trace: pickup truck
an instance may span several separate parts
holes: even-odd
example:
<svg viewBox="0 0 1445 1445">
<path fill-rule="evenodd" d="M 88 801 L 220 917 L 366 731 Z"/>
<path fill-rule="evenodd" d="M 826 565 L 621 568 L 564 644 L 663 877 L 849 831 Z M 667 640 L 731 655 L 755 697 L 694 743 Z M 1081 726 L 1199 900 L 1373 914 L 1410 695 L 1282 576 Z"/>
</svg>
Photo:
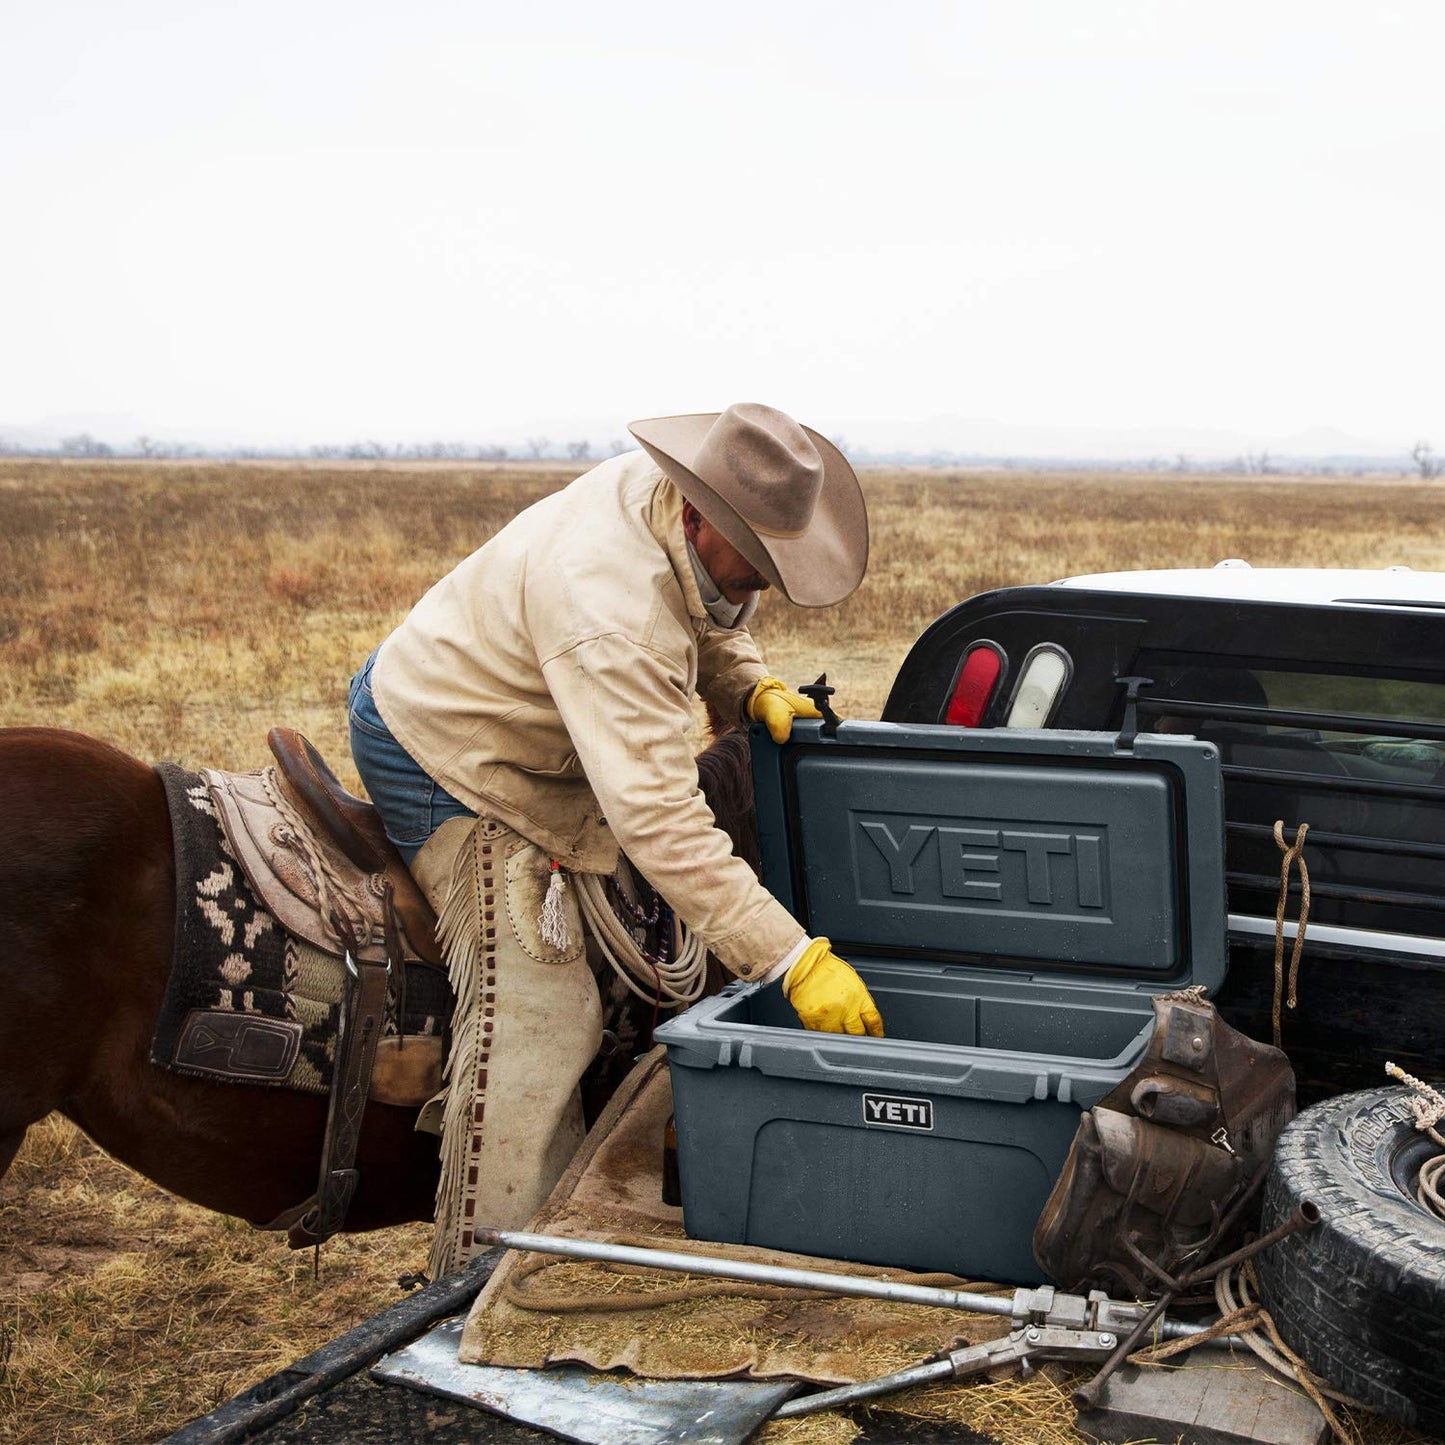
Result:
<svg viewBox="0 0 1445 1445">
<path fill-rule="evenodd" d="M 1308 877 L 1308 905 L 1295 1008 L 1282 1011 L 1283 1044 L 1295 1067 L 1301 1103 L 1383 1083 L 1387 1059 L 1426 1079 L 1445 1076 L 1445 918 L 1445 673 L 1445 575 L 1393 568 L 1376 571 L 1258 569 L 1230 560 L 1212 569 L 1105 574 L 985 593 L 951 608 L 917 639 L 898 672 L 883 711 L 885 722 L 1112 730 L 1121 728 L 1132 689 L 1139 729 L 1191 734 L 1217 745 L 1223 765 L 1230 944 L 1228 975 L 1215 1001 L 1224 1018 L 1254 1038 L 1271 1039 L 1277 931 L 1287 968 L 1300 926 L 1305 874 L 1292 868 L 1284 911 L 1280 911 L 1282 851 L 1274 835 L 1279 821 L 1286 844 L 1307 824 L 1302 853 Z"/>
</svg>

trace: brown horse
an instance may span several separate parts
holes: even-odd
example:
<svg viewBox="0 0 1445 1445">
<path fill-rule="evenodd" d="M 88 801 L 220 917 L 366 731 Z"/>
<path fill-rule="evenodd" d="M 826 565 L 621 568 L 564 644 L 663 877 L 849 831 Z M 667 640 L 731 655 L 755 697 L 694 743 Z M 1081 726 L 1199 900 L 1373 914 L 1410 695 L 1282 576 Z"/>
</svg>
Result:
<svg viewBox="0 0 1445 1445">
<path fill-rule="evenodd" d="M 7 1170 L 29 1126 L 55 1110 L 69 1117 L 108 1153 L 181 1197 L 264 1226 L 314 1191 L 328 1106 L 324 1096 L 214 1082 L 161 1070 L 149 1061 L 150 1044 L 167 982 L 173 950 L 175 870 L 168 810 L 160 780 L 151 768 L 103 742 L 80 734 L 41 728 L 0 729 L 0 1174 Z M 345 1228 L 354 1232 L 431 1218 L 438 1171 L 437 1140 L 414 1131 L 415 1111 L 372 1102 L 367 1105 L 356 1162 L 360 1177 Z M 746 739 L 731 734 L 699 758 L 700 777 L 722 825 L 737 839 L 751 824 Z"/>
</svg>

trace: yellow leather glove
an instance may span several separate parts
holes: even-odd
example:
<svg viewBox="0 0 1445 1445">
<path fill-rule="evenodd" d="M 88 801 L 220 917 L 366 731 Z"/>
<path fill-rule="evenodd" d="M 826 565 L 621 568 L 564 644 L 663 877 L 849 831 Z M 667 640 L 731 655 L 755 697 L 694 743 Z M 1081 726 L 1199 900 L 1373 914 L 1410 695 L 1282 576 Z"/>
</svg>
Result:
<svg viewBox="0 0 1445 1445">
<path fill-rule="evenodd" d="M 788 688 L 777 678 L 767 676 L 760 680 L 751 693 L 747 706 L 749 719 L 765 724 L 774 742 L 781 745 L 787 742 L 794 717 L 821 718 L 822 714 L 811 700 Z"/>
<path fill-rule="evenodd" d="M 806 1029 L 878 1037 L 884 1036 L 882 1019 L 869 991 L 855 970 L 832 952 L 828 938 L 816 938 L 783 977 L 782 986 L 785 996 L 795 1009 Z"/>
</svg>

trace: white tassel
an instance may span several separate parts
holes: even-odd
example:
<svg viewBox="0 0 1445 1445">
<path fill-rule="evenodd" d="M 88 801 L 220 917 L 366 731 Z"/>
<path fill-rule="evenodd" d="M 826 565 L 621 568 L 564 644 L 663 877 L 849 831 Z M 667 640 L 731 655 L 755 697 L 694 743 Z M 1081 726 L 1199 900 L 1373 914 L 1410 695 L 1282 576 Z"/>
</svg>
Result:
<svg viewBox="0 0 1445 1445">
<path fill-rule="evenodd" d="M 567 953 L 570 948 L 570 938 L 564 906 L 565 877 L 559 862 L 552 860 L 551 873 L 544 898 L 538 925 L 541 939 L 559 953 Z"/>
</svg>

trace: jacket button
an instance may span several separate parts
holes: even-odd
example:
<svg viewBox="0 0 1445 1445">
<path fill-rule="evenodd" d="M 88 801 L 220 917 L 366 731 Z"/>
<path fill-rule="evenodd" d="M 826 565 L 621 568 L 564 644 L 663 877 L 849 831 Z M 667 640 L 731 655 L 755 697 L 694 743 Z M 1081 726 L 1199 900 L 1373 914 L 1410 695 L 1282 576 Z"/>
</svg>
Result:
<svg viewBox="0 0 1445 1445">
<path fill-rule="evenodd" d="M 753 966 L 749 964 L 744 964 L 739 967 L 738 972 L 742 977 L 748 977 L 754 970 Z"/>
</svg>

